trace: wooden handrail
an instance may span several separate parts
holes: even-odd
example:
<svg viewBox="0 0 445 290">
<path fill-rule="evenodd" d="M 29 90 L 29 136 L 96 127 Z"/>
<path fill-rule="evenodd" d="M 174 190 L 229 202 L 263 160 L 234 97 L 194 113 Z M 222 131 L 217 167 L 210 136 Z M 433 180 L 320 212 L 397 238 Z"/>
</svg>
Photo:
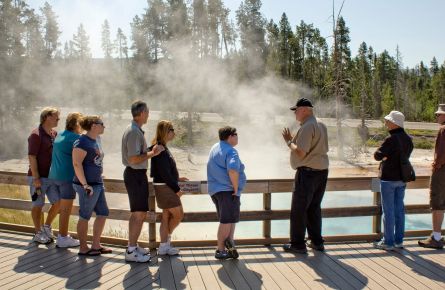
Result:
<svg viewBox="0 0 445 290">
<path fill-rule="evenodd" d="M 240 221 L 263 221 L 263 238 L 257 239 L 246 239 L 241 243 L 268 244 L 283 240 L 271 237 L 271 220 L 289 220 L 290 210 L 273 210 L 271 206 L 272 193 L 291 192 L 294 183 L 293 179 L 272 179 L 270 180 L 249 180 L 243 193 L 262 193 L 263 201 L 263 210 L 242 211 L 240 215 Z M 380 202 L 380 196 L 379 192 L 374 192 L 374 201 L 372 205 L 366 206 L 322 208 L 323 218 L 373 216 L 373 233 L 366 235 L 340 235 L 328 237 L 330 241 L 375 239 L 381 235 L 381 222 L 382 212 Z M 336 177 L 328 179 L 327 191 L 356 191 L 371 190 L 372 177 Z M 149 202 L 149 213 L 146 221 L 149 225 L 149 241 L 147 245 L 152 248 L 156 247 L 156 222 L 160 222 L 162 213 L 156 213 L 156 208 L 153 185 L 150 181 L 149 186 L 150 195 Z M 25 173 L 0 171 L 0 183 L 16 185 L 28 185 Z M 215 212 L 185 212 L 183 222 L 217 222 L 217 217 Z M 32 201 L 6 198 L 0 198 L 0 208 L 19 210 L 30 210 Z M 104 181 L 107 192 L 126 194 L 125 186 L 122 180 L 105 178 Z M 431 212 L 428 204 L 417 204 L 415 205 L 406 205 L 406 214 L 422 214 Z M 122 220 L 128 220 L 130 216 L 130 211 L 123 209 L 110 209 L 109 219 Z M 418 176 L 416 181 L 408 184 L 408 189 L 428 188 L 430 176 Z M 196 193 L 185 193 L 190 195 L 197 194 L 207 194 L 207 184 L 204 180 L 199 182 L 201 190 Z M 208 240 L 199 242 L 195 241 L 199 245 L 210 245 L 215 242 Z M 72 210 L 72 215 L 78 215 L 78 207 L 74 206 Z M 426 231 L 411 231 L 406 235 L 413 235 L 417 233 L 422 233 Z M 190 245 L 191 241 L 182 241 L 178 245 Z M 157 186 L 156 190 L 163 192 L 163 186 Z M 48 211 L 49 205 L 45 205 L 44 211 Z"/>
</svg>

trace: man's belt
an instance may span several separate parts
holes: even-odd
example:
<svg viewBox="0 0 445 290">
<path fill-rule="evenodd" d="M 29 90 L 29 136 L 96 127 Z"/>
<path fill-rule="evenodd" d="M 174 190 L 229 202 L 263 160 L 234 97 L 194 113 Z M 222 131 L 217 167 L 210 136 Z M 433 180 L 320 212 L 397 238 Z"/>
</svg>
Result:
<svg viewBox="0 0 445 290">
<path fill-rule="evenodd" d="M 309 171 L 313 171 L 315 172 L 324 171 L 328 169 L 316 169 L 304 166 L 296 168 L 299 170 Z"/>
</svg>

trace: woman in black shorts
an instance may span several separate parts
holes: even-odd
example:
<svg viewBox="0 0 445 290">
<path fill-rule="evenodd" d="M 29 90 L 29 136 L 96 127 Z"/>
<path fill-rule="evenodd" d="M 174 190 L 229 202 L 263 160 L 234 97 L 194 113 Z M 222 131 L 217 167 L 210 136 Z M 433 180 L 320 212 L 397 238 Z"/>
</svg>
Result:
<svg viewBox="0 0 445 290">
<path fill-rule="evenodd" d="M 153 179 L 155 186 L 155 194 L 158 207 L 162 210 L 162 218 L 160 228 L 161 243 L 158 252 L 159 255 L 177 255 L 179 250 L 171 246 L 170 242 L 172 232 L 180 223 L 184 215 L 182 205 L 180 198 L 183 193 L 178 185 L 178 181 L 187 181 L 188 179 L 184 177 L 180 178 L 177 170 L 176 163 L 167 145 L 167 143 L 174 139 L 175 135 L 173 124 L 169 121 L 161 120 L 157 125 L 156 134 L 152 141 L 152 147 L 157 144 L 163 145 L 166 150 L 151 159 L 150 175 Z M 168 185 L 163 187 L 162 192 L 160 186 L 156 185 L 160 183 Z"/>
</svg>

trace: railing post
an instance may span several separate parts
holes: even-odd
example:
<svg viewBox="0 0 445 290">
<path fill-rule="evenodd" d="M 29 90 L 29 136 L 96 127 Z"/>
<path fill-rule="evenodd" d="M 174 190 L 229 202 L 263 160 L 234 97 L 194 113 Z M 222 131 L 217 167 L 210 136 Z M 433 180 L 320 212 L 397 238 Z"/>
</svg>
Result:
<svg viewBox="0 0 445 290">
<path fill-rule="evenodd" d="M 378 207 L 378 211 L 377 215 L 374 215 L 373 218 L 373 233 L 379 234 L 380 236 L 381 232 L 382 213 L 381 204 L 381 196 L 380 192 L 373 192 L 373 205 L 377 206 Z"/>
<path fill-rule="evenodd" d="M 149 195 L 149 214 L 155 217 L 155 218 L 154 222 L 149 222 L 149 249 L 154 250 L 156 249 L 156 210 L 155 195 L 154 191 L 151 191 Z"/>
<path fill-rule="evenodd" d="M 381 201 L 381 197 L 380 190 L 381 192 L 380 179 L 378 178 L 372 178 L 371 181 L 371 190 L 373 193 L 373 205 L 377 207 L 378 211 L 376 215 L 373 216 L 372 230 L 374 234 L 378 234 L 380 238 L 382 232 L 381 230 L 382 214 Z"/>
<path fill-rule="evenodd" d="M 263 237 L 266 239 L 270 239 L 271 237 L 271 220 L 263 220 Z M 263 193 L 263 210 L 266 211 L 270 211 L 271 209 L 271 193 Z M 270 244 L 266 244 L 266 246 L 270 246 Z"/>
</svg>

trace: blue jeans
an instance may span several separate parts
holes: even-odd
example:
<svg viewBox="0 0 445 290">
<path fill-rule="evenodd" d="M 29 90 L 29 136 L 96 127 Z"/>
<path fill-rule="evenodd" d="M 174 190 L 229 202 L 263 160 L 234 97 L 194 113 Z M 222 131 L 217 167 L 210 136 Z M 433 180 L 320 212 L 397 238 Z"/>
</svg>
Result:
<svg viewBox="0 0 445 290">
<path fill-rule="evenodd" d="M 405 218 L 404 199 L 406 184 L 402 181 L 385 181 L 381 180 L 381 195 L 383 211 L 384 237 L 384 243 L 389 246 L 394 246 L 394 243 L 399 244 L 403 242 L 405 226 Z"/>
</svg>

